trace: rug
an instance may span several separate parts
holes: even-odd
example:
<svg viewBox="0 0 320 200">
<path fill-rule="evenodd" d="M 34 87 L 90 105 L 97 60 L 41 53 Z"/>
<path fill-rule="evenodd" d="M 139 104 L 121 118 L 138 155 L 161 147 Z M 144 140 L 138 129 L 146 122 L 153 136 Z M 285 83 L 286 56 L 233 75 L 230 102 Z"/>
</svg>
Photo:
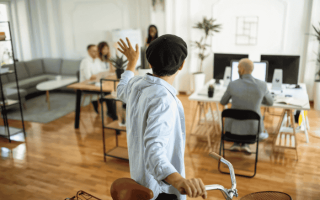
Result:
<svg viewBox="0 0 320 200">
<path fill-rule="evenodd" d="M 30 99 L 26 100 L 26 109 L 23 109 L 23 113 L 24 121 L 44 123 L 48 123 L 66 115 L 74 111 L 75 111 L 76 97 L 76 93 L 58 92 L 50 92 L 50 110 L 48 110 L 48 105 L 46 101 L 46 94 L 34 97 Z M 21 114 L 20 116 L 19 106 L 16 106 L 8 110 L 8 119 L 21 120 Z M 89 97 L 85 99 L 84 105 L 89 105 L 90 101 Z"/>
</svg>

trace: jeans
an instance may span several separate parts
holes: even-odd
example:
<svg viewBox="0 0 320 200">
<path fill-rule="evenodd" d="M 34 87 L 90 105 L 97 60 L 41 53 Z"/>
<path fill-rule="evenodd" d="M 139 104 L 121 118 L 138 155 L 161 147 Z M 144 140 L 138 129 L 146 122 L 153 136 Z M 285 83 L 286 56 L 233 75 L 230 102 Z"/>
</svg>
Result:
<svg viewBox="0 0 320 200">
<path fill-rule="evenodd" d="M 114 100 L 108 99 L 107 100 L 103 100 L 105 103 L 106 101 L 107 110 L 107 114 L 113 118 L 115 120 L 117 117 L 116 108 L 116 104 Z M 92 103 L 96 112 L 98 113 L 98 102 L 96 101 L 92 101 Z M 104 93 L 104 95 L 107 95 L 111 93 L 109 93 Z M 100 103 L 102 103 L 102 100 L 100 98 Z"/>
</svg>

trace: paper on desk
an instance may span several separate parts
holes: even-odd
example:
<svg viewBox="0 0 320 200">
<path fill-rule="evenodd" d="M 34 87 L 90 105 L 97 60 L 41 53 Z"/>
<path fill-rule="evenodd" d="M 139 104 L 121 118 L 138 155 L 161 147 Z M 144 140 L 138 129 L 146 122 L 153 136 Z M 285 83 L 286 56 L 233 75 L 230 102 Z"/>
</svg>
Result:
<svg viewBox="0 0 320 200">
<path fill-rule="evenodd" d="M 287 104 L 288 105 L 298 106 L 302 107 L 308 103 L 307 100 L 299 99 L 291 97 L 277 97 L 274 102 L 275 103 Z"/>
</svg>

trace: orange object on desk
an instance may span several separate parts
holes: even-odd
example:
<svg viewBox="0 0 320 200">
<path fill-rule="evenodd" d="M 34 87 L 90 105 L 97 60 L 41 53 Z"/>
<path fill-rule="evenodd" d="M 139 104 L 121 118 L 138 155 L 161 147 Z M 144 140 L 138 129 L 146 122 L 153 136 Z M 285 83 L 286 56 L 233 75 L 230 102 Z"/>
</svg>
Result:
<svg viewBox="0 0 320 200">
<path fill-rule="evenodd" d="M 5 40 L 6 37 L 5 32 L 0 32 L 0 40 Z"/>
</svg>

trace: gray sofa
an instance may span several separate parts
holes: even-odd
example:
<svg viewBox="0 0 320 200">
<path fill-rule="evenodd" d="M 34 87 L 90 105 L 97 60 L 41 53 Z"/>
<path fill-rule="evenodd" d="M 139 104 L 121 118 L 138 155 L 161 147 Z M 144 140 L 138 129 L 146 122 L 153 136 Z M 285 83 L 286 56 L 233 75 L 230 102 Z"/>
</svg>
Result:
<svg viewBox="0 0 320 200">
<path fill-rule="evenodd" d="M 69 60 L 54 58 L 46 58 L 42 59 L 37 59 L 29 61 L 21 62 L 17 62 L 16 65 L 18 80 L 20 91 L 21 101 L 24 102 L 27 95 L 37 92 L 36 85 L 42 82 L 50 80 L 55 80 L 57 75 L 61 75 L 62 79 L 68 77 L 77 77 L 77 73 L 79 70 L 81 60 Z M 7 99 L 18 100 L 17 88 L 15 80 L 15 74 L 9 74 L 7 75 L 2 75 L 1 78 L 4 89 L 6 91 L 6 95 Z M 13 64 L 1 66 L 3 68 L 8 68 L 12 71 L 14 68 Z"/>
</svg>

